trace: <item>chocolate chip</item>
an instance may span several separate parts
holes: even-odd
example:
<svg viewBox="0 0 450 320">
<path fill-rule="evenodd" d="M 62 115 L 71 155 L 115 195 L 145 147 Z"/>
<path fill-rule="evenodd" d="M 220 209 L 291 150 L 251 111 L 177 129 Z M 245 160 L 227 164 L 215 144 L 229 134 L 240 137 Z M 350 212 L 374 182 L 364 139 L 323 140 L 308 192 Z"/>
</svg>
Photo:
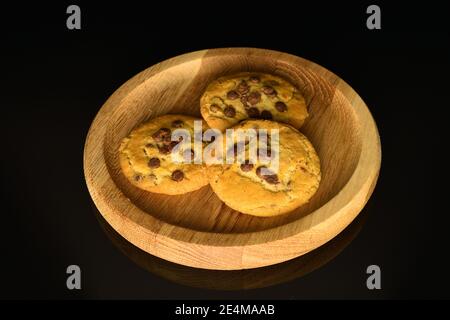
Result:
<svg viewBox="0 0 450 320">
<path fill-rule="evenodd" d="M 261 90 L 264 91 L 262 92 L 268 96 L 274 96 L 276 95 L 276 91 L 273 87 L 269 86 L 263 86 Z"/>
<path fill-rule="evenodd" d="M 148 143 L 144 146 L 147 148 L 151 148 L 155 146 L 154 145 L 150 143 Z"/>
<path fill-rule="evenodd" d="M 263 177 L 262 173 L 262 169 L 267 167 L 261 166 L 263 167 L 258 167 L 256 170 L 256 175 L 261 178 Z"/>
<path fill-rule="evenodd" d="M 176 170 L 172 173 L 171 177 L 172 179 L 173 180 L 178 182 L 184 179 L 184 173 L 180 170 Z"/>
<path fill-rule="evenodd" d="M 254 83 L 258 83 L 260 82 L 260 78 L 258 76 L 254 75 L 249 78 L 250 82 Z"/>
<path fill-rule="evenodd" d="M 210 111 L 214 113 L 215 113 L 221 110 L 221 109 L 217 104 L 214 104 L 210 105 Z"/>
<path fill-rule="evenodd" d="M 171 153 L 171 149 L 170 149 L 169 145 L 161 145 L 163 146 L 158 146 L 159 152 L 162 154 L 166 155 Z"/>
<path fill-rule="evenodd" d="M 271 184 L 275 184 L 279 183 L 278 177 L 276 174 L 268 172 L 270 173 L 263 175 L 262 176 L 262 171 L 263 167 L 265 169 L 267 168 L 263 166 L 256 168 L 256 172 L 257 176 L 265 180 L 267 183 Z"/>
<path fill-rule="evenodd" d="M 249 104 L 254 105 L 260 102 L 261 100 L 261 94 L 258 92 L 251 92 L 248 97 L 248 99 L 247 99 Z"/>
<path fill-rule="evenodd" d="M 227 106 L 224 110 L 224 114 L 228 117 L 232 118 L 236 115 L 236 111 L 234 107 L 229 105 L 230 106 Z"/>
<path fill-rule="evenodd" d="M 177 128 L 181 128 L 183 125 L 184 124 L 182 120 L 176 120 L 172 122 L 172 127 Z"/>
<path fill-rule="evenodd" d="M 267 120 L 268 120 L 272 119 L 272 115 L 270 111 L 266 110 L 263 110 L 261 113 L 261 118 Z"/>
<path fill-rule="evenodd" d="M 154 157 L 149 160 L 148 165 L 151 168 L 158 168 L 160 166 L 160 162 L 159 158 Z"/>
<path fill-rule="evenodd" d="M 239 94 L 234 90 L 232 90 L 227 93 L 227 98 L 231 100 L 234 100 L 238 98 L 239 96 Z"/>
<path fill-rule="evenodd" d="M 258 109 L 256 107 L 252 107 L 246 110 L 249 117 L 254 118 L 258 118 L 260 114 Z"/>
<path fill-rule="evenodd" d="M 140 181 L 142 178 L 142 176 L 138 174 L 137 173 L 134 177 L 135 182 L 136 181 Z"/>
<path fill-rule="evenodd" d="M 241 81 L 237 87 L 237 91 L 241 94 L 245 94 L 248 93 L 249 89 L 249 87 L 246 81 L 244 80 L 242 81 Z"/>
<path fill-rule="evenodd" d="M 240 169 L 245 172 L 251 171 L 253 168 L 254 167 L 253 164 L 249 163 L 249 160 L 246 160 L 245 162 L 240 165 Z"/>
<path fill-rule="evenodd" d="M 284 102 L 280 101 L 278 101 L 275 103 L 275 107 L 279 112 L 283 112 L 287 111 L 287 106 Z"/>
<path fill-rule="evenodd" d="M 159 130 L 155 132 L 152 136 L 155 140 L 155 141 L 159 142 L 163 141 L 165 137 L 169 136 L 170 137 L 171 130 L 167 128 L 160 128 Z"/>
<path fill-rule="evenodd" d="M 177 141 L 171 141 L 169 145 L 169 150 L 171 151 L 177 146 L 179 142 Z"/>
<path fill-rule="evenodd" d="M 166 127 L 162 128 L 159 130 L 161 133 L 162 134 L 166 136 L 166 135 L 170 135 L 171 131 L 169 128 L 164 128 Z"/>
<path fill-rule="evenodd" d="M 165 136 L 161 139 L 163 139 L 163 143 L 166 144 L 170 144 L 171 142 L 171 136 L 167 135 L 169 136 Z"/>
<path fill-rule="evenodd" d="M 278 184 L 279 182 L 278 176 L 275 174 L 270 174 L 272 175 L 268 175 L 264 176 L 264 179 L 267 183 L 272 184 Z"/>
</svg>

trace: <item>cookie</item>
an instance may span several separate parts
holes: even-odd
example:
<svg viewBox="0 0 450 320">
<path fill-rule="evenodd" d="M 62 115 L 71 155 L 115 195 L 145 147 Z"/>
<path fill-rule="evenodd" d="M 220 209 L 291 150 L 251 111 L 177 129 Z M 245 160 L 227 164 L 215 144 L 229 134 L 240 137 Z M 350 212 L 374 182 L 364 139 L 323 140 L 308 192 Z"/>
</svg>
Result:
<svg viewBox="0 0 450 320">
<path fill-rule="evenodd" d="M 208 178 L 212 188 L 219 198 L 230 207 L 243 213 L 258 216 L 273 216 L 289 212 L 308 202 L 319 187 L 321 176 L 319 158 L 312 145 L 306 137 L 292 126 L 268 120 L 248 120 L 234 126 L 233 146 L 223 144 L 222 157 L 226 158 L 241 148 L 247 151 L 241 154 L 241 163 L 236 162 L 223 165 L 217 164 L 207 165 Z M 259 137 L 252 143 L 252 137 L 238 143 L 236 129 L 259 129 Z M 258 145 L 256 152 L 258 156 L 255 162 L 251 164 L 249 148 L 253 143 L 252 150 Z M 274 170 L 269 159 L 276 159 L 278 153 L 278 166 Z M 273 139 L 270 133 L 272 129 L 278 129 L 279 134 L 278 138 Z M 266 129 L 268 139 L 262 140 L 261 129 Z M 214 143 L 220 143 L 219 139 Z"/>
<path fill-rule="evenodd" d="M 201 162 L 197 164 L 193 161 L 195 156 L 201 155 L 201 148 L 194 148 L 194 120 L 201 120 L 204 131 L 208 127 L 202 120 L 183 115 L 164 115 L 148 121 L 131 132 L 129 136 L 122 140 L 119 150 L 119 156 L 121 168 L 125 176 L 131 183 L 139 188 L 152 192 L 170 195 L 182 194 L 196 190 L 208 184 L 205 168 Z M 189 132 L 191 139 L 172 136 L 176 129 L 185 129 Z"/>
<path fill-rule="evenodd" d="M 250 118 L 272 120 L 289 124 L 296 128 L 300 128 L 308 116 L 308 113 L 304 97 L 301 94 L 291 83 L 279 77 L 268 74 L 247 72 L 219 78 L 209 84 L 200 101 L 201 114 L 211 128 L 216 128 L 222 131 L 236 124 L 242 120 Z"/>
</svg>

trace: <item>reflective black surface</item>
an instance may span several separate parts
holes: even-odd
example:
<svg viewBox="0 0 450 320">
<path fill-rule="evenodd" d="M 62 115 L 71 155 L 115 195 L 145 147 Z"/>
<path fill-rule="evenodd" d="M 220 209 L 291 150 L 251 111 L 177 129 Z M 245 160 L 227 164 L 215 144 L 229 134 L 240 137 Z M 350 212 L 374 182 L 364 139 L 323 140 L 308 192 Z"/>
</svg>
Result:
<svg viewBox="0 0 450 320">
<path fill-rule="evenodd" d="M 303 299 L 326 298 L 450 298 L 447 265 L 449 214 L 438 204 L 446 198 L 444 151 L 446 147 L 449 63 L 449 34 L 443 15 L 446 11 L 433 6 L 425 7 L 402 6 L 398 9 L 384 5 L 382 31 L 370 32 L 365 27 L 365 7 L 360 5 L 348 7 L 323 5 L 276 11 L 284 14 L 265 21 L 255 19 L 265 27 L 245 27 L 245 23 L 224 23 L 230 19 L 222 12 L 212 15 L 188 14 L 178 18 L 173 11 L 129 5 L 82 6 L 82 30 L 72 33 L 65 28 L 65 4 L 45 7 L 37 3 L 30 7 L 2 7 L 4 14 L 1 21 L 2 47 L 0 51 L 1 75 L 1 163 L 2 177 L 0 298 L 147 298 L 151 299 L 220 298 Z M 381 136 L 383 157 L 379 182 L 369 203 L 367 221 L 357 237 L 336 257 L 319 268 L 300 277 L 294 276 L 288 281 L 257 289 L 225 291 L 191 287 L 167 280 L 138 266 L 112 244 L 99 225 L 84 181 L 82 165 L 83 146 L 90 123 L 105 100 L 126 80 L 147 67 L 179 54 L 206 47 L 249 46 L 280 50 L 310 59 L 333 71 L 346 81 L 363 97 L 377 122 Z M 380 265 L 382 275 L 382 290 L 372 292 L 366 288 L 366 267 L 372 264 Z M 66 287 L 66 266 L 78 264 L 82 271 L 82 291 L 69 291 Z M 268 276 L 261 284 L 271 283 Z M 293 264 L 293 276 L 298 271 Z"/>
<path fill-rule="evenodd" d="M 193 287 L 218 290 L 247 290 L 267 287 L 286 282 L 304 276 L 329 262 L 345 249 L 357 235 L 366 221 L 370 209 L 366 208 L 351 224 L 336 237 L 321 247 L 304 255 L 286 262 L 266 267 L 243 270 L 226 271 L 198 269 L 169 262 L 149 254 L 130 243 L 114 230 L 94 206 L 93 211 L 106 235 L 120 251 L 143 269 L 176 283 Z"/>
</svg>

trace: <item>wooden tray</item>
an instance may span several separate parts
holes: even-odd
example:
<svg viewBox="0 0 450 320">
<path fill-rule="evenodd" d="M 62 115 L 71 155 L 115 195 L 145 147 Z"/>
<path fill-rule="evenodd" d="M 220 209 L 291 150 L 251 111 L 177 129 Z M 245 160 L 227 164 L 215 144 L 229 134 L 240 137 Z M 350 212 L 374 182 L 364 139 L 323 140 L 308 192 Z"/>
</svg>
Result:
<svg viewBox="0 0 450 320">
<path fill-rule="evenodd" d="M 232 270 L 266 266 L 291 259 L 313 250 L 336 236 L 356 217 L 371 195 L 378 176 L 381 160 L 381 149 L 377 127 L 366 105 L 353 89 L 341 79 L 326 69 L 302 58 L 275 51 L 249 48 L 229 48 L 198 51 L 173 58 L 146 69 L 122 85 L 105 103 L 94 120 L 87 136 L 84 153 L 84 169 L 87 186 L 95 204 L 107 222 L 126 239 L 144 251 L 173 262 L 198 268 Z M 199 116 L 199 98 L 209 82 L 220 76 L 241 71 L 256 71 L 272 73 L 290 80 L 303 92 L 309 106 L 310 118 L 301 130 L 312 142 L 320 156 L 322 168 L 322 180 L 318 191 L 308 204 L 288 214 L 270 218 L 255 217 L 239 213 L 223 204 L 208 186 L 194 192 L 179 196 L 166 196 L 142 191 L 131 185 L 121 173 L 118 158 L 118 144 L 132 129 L 147 119 L 166 113 L 181 113 Z"/>
</svg>

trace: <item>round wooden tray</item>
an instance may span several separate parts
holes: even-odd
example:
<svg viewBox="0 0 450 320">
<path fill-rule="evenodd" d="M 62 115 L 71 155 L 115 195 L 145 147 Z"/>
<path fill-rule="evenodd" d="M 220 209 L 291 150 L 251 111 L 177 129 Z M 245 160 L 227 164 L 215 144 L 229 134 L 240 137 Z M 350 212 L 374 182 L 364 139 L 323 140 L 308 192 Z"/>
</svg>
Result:
<svg viewBox="0 0 450 320">
<path fill-rule="evenodd" d="M 356 217 L 371 195 L 378 176 L 381 160 L 381 149 L 377 127 L 366 105 L 354 90 L 340 78 L 317 64 L 289 54 L 269 50 L 248 48 L 229 48 L 198 51 L 166 60 L 143 71 L 122 85 L 105 103 L 94 120 L 87 136 L 84 153 L 84 169 L 87 186 L 95 204 L 107 222 L 126 239 L 144 251 L 173 262 L 198 268 L 232 270 L 265 266 L 292 259 L 313 250 L 336 236 Z M 322 179 L 319 189 L 309 203 L 288 214 L 269 218 L 249 216 L 233 210 L 222 203 L 208 186 L 194 192 L 178 196 L 168 196 L 142 191 L 130 184 L 121 172 L 118 159 L 118 149 L 121 139 L 143 121 L 162 114 L 177 113 L 199 116 L 199 98 L 209 82 L 218 77 L 242 71 L 256 71 L 276 74 L 289 80 L 301 90 L 307 100 L 310 116 L 301 131 L 312 141 L 321 159 Z"/>
</svg>

